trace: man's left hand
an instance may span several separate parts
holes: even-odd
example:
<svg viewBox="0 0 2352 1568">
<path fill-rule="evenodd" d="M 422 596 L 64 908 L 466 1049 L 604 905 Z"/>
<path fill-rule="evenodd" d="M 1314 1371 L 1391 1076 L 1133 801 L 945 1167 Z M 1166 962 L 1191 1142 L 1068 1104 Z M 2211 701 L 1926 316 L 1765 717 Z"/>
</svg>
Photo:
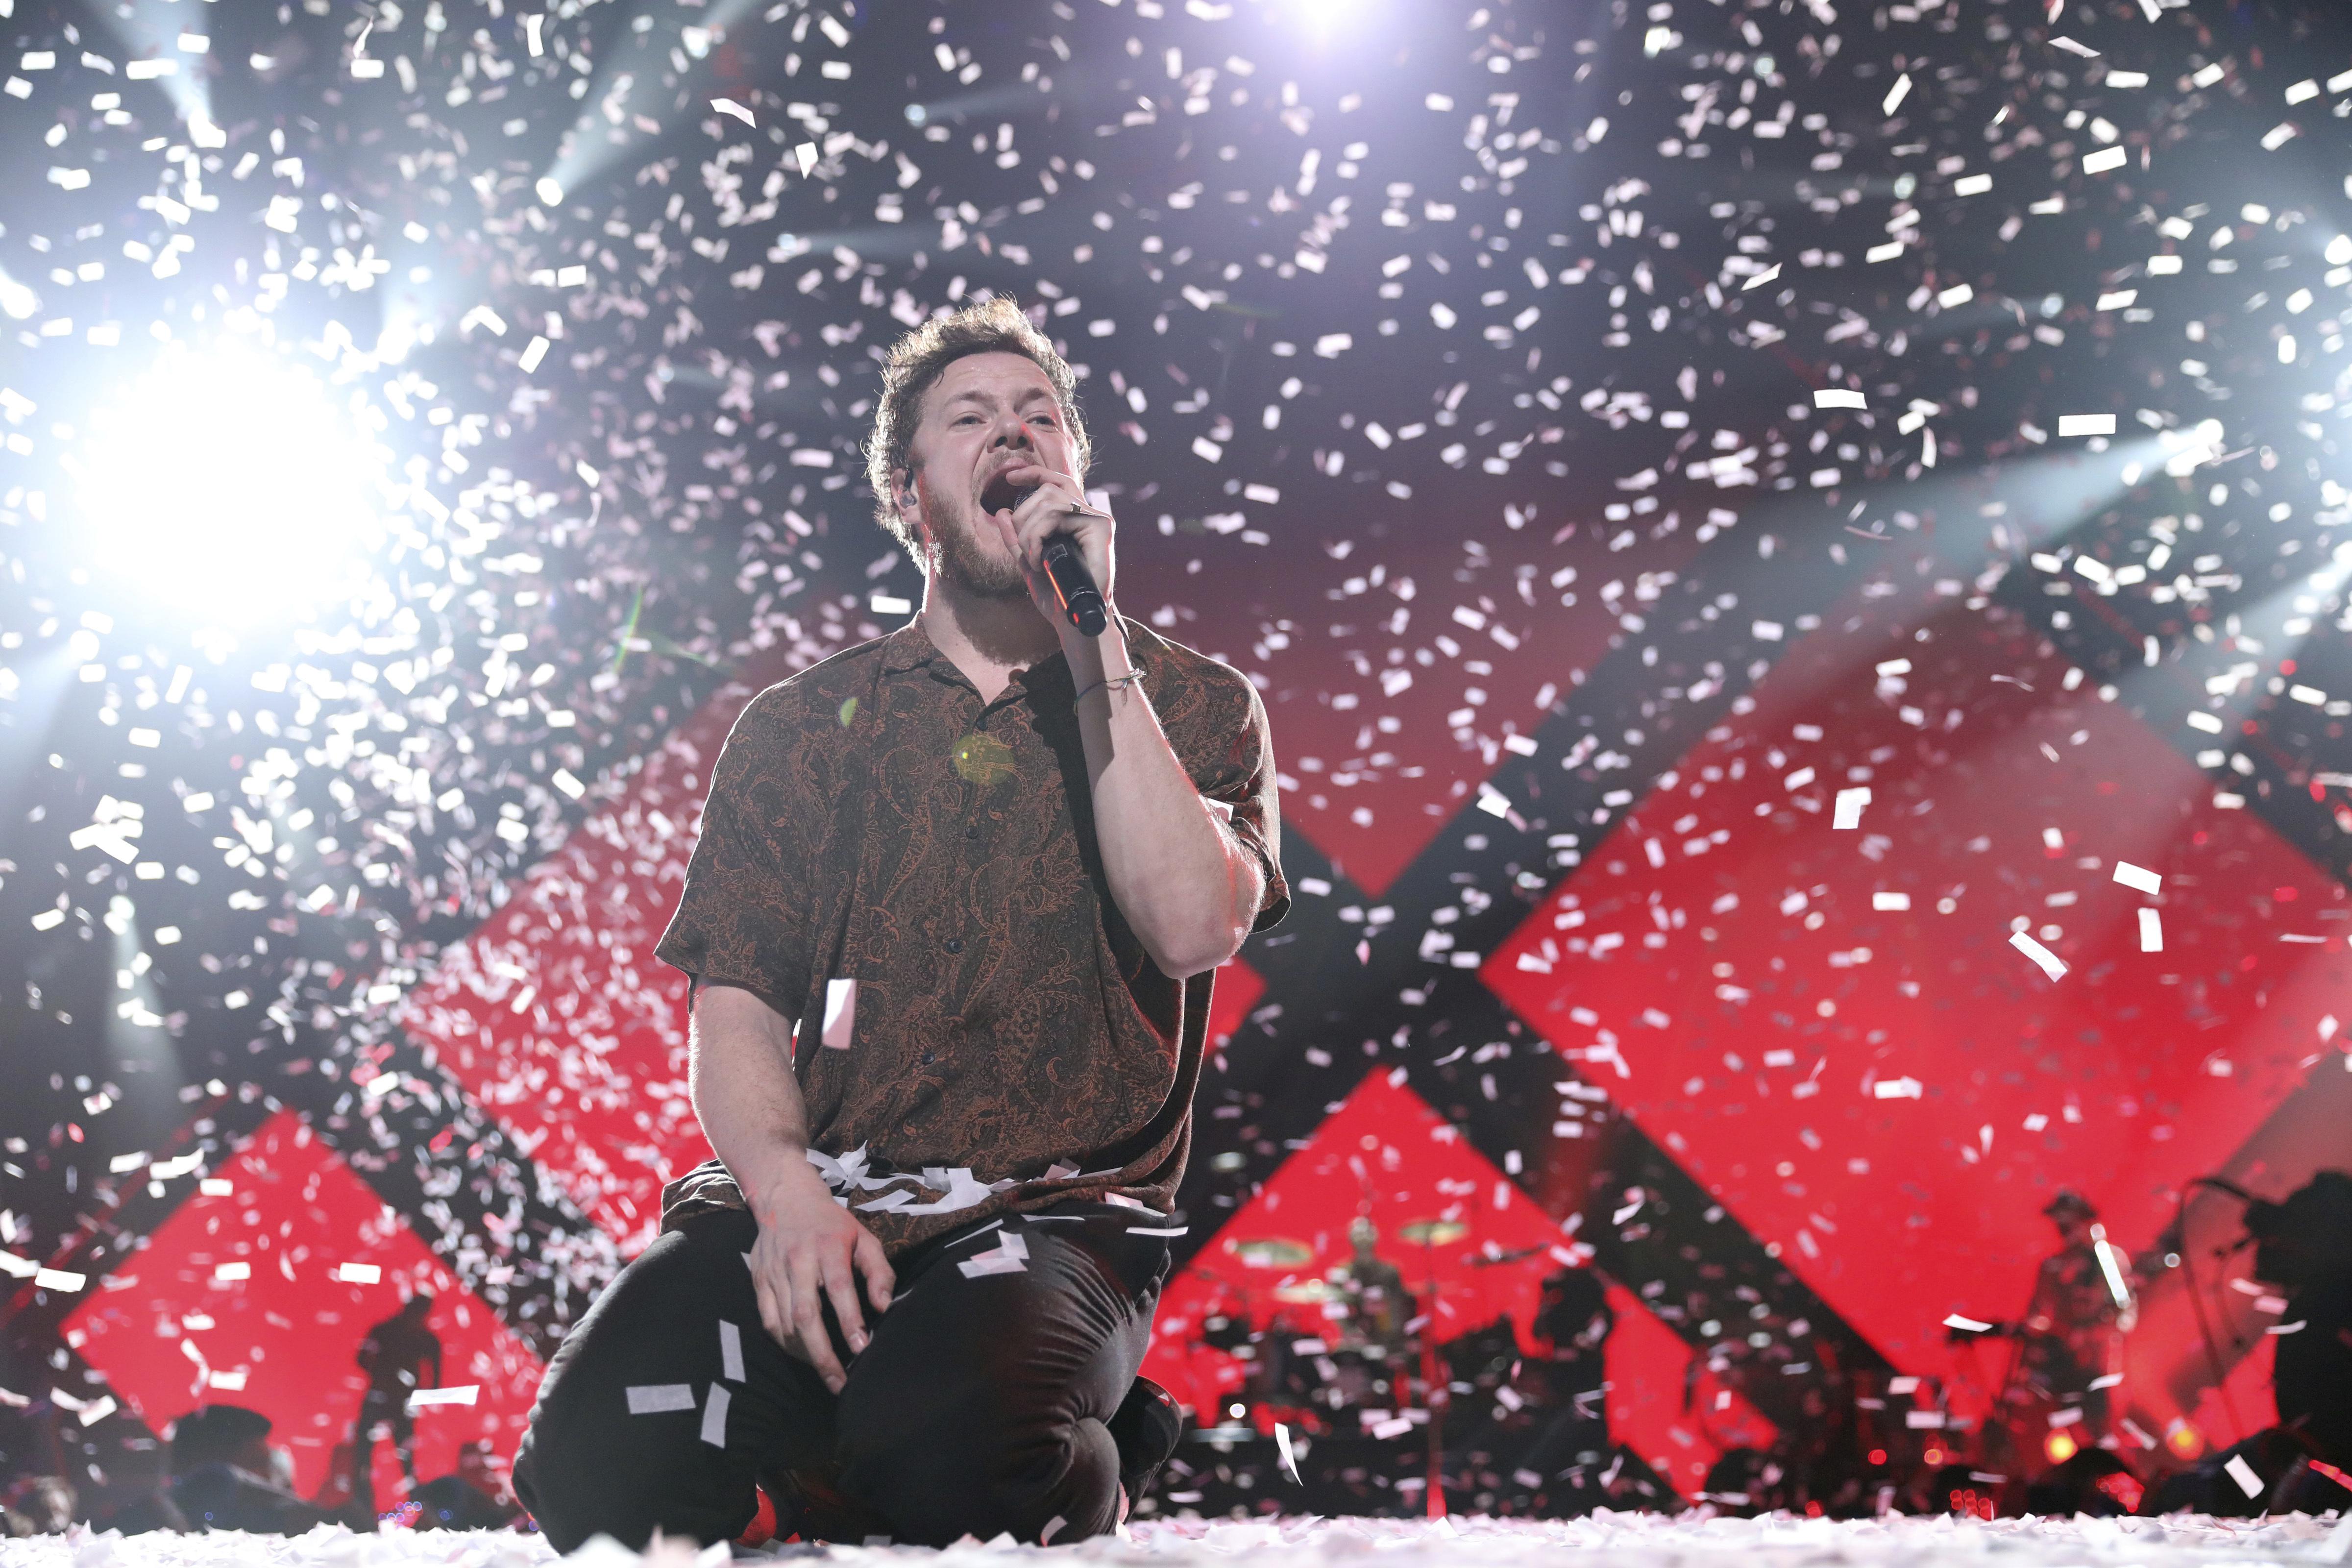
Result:
<svg viewBox="0 0 2352 1568">
<path fill-rule="evenodd" d="M 1113 539 L 1115 523 L 1108 512 L 1089 503 L 1077 481 L 1069 475 L 1034 461 L 1009 468 L 1003 477 L 1016 487 L 1034 487 L 1015 509 L 992 513 L 992 520 L 1024 566 L 1034 604 L 1066 640 L 1079 635 L 1070 624 L 1041 559 L 1045 542 L 1056 534 L 1069 535 L 1108 606 L 1113 603 Z"/>
</svg>

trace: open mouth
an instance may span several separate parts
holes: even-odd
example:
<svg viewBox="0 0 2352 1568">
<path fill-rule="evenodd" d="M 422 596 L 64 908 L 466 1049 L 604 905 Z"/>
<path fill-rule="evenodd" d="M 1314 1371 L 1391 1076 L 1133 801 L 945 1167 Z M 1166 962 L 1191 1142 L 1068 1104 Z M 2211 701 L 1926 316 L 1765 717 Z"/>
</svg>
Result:
<svg viewBox="0 0 2352 1568">
<path fill-rule="evenodd" d="M 980 496 L 980 507 L 988 515 L 1015 508 L 1035 487 L 1020 487 L 1011 482 L 1003 469 L 985 483 Z"/>
</svg>

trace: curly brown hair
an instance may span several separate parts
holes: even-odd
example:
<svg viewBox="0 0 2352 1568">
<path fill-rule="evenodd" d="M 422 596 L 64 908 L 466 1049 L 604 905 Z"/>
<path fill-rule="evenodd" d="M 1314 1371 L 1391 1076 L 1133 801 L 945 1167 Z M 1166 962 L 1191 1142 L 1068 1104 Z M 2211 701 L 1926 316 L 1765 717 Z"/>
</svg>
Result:
<svg viewBox="0 0 2352 1568">
<path fill-rule="evenodd" d="M 908 332 L 889 351 L 882 363 L 882 391 L 866 452 L 867 479 L 875 496 L 877 521 L 920 563 L 923 554 L 895 502 L 893 475 L 909 467 L 912 437 L 921 415 L 921 399 L 953 361 L 979 353 L 1013 353 L 1033 361 L 1046 375 L 1060 406 L 1079 478 L 1083 479 L 1092 449 L 1076 405 L 1075 374 L 1050 341 L 1008 296 L 998 296 L 928 321 Z"/>
</svg>

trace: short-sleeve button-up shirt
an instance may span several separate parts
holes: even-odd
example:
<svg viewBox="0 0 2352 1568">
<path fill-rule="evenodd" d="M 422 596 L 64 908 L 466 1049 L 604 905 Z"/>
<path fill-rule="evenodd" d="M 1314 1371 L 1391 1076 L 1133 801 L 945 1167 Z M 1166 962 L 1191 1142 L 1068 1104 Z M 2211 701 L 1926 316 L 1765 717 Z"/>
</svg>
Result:
<svg viewBox="0 0 2352 1568">
<path fill-rule="evenodd" d="M 1067 664 L 1058 652 L 1021 672 L 989 703 L 916 622 L 835 656 L 759 694 L 740 717 L 718 762 L 681 901 L 656 952 L 702 983 L 741 986 L 796 1023 L 793 1068 L 806 1110 L 811 1148 L 828 1181 L 893 1255 L 936 1233 L 998 1211 L 1105 1194 L 1164 1210 L 1183 1172 L 1213 976 L 1161 974 L 1111 898 L 1096 839 L 1089 780 Z M 1280 865 L 1276 773 L 1263 700 L 1241 673 L 1122 617 L 1129 650 L 1168 742 L 1201 795 L 1266 877 L 1254 930 L 1272 926 L 1289 906 Z M 664 1224 L 744 1200 L 716 1160 L 675 1181 L 665 1193 Z"/>
</svg>

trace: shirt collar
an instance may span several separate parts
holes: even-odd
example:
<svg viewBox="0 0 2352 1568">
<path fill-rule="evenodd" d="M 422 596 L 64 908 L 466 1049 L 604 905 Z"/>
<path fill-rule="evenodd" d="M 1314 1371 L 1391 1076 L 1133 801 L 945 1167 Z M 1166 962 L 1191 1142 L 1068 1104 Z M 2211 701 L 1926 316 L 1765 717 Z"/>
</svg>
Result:
<svg viewBox="0 0 2352 1568">
<path fill-rule="evenodd" d="M 886 646 L 882 672 L 887 675 L 929 668 L 952 680 L 968 684 L 961 673 L 928 636 L 919 615 L 882 639 Z M 1066 689 L 1072 683 L 1067 663 L 1058 649 L 1039 663 L 1015 674 L 1013 686 L 1024 690 L 1035 689 L 1043 683 L 1056 683 Z"/>
<path fill-rule="evenodd" d="M 929 637 L 919 615 L 896 631 L 886 636 L 883 672 L 888 674 L 919 668 L 946 658 Z"/>
</svg>

